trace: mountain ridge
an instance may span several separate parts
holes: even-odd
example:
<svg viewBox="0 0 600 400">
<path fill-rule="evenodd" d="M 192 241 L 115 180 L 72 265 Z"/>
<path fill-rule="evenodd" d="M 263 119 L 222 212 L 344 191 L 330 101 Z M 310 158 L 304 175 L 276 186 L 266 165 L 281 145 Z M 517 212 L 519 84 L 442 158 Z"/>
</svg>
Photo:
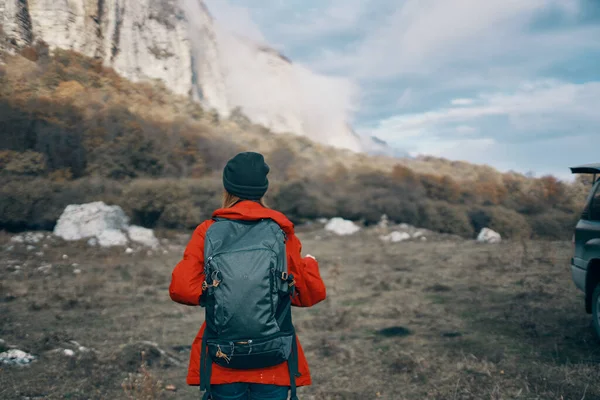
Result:
<svg viewBox="0 0 600 400">
<path fill-rule="evenodd" d="M 333 78 L 321 76 L 295 63 L 275 49 L 237 37 L 219 26 L 203 1 L 151 0 L 83 0 L 71 2 L 0 0 L 0 22 L 9 41 L 20 49 L 32 45 L 37 40 L 44 40 L 52 49 L 58 48 L 74 50 L 86 56 L 102 59 L 104 63 L 131 81 L 162 80 L 174 93 L 191 97 L 207 109 L 215 109 L 223 118 L 239 107 L 253 122 L 263 125 L 276 133 L 294 133 L 327 145 L 359 152 L 371 149 L 390 154 L 389 148 L 366 137 L 357 138 L 347 126 L 348 104 L 341 104 L 340 95 L 346 88 Z M 241 53 L 247 58 L 242 62 L 238 58 Z"/>
</svg>

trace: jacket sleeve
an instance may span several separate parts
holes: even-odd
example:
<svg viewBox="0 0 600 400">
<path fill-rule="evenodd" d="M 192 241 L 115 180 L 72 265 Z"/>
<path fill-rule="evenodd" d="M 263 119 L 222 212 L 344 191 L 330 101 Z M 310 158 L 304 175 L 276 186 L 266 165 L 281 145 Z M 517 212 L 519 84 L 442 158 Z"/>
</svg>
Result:
<svg viewBox="0 0 600 400">
<path fill-rule="evenodd" d="M 296 282 L 296 294 L 292 300 L 292 305 L 299 307 L 310 307 L 322 301 L 326 298 L 326 287 L 320 275 L 318 262 L 310 257 L 302 257 L 301 252 L 302 246 L 300 240 L 293 234 L 288 237 L 286 248 L 288 263 L 288 272 L 294 275 Z"/>
<path fill-rule="evenodd" d="M 182 260 L 174 268 L 169 289 L 169 293 L 172 300 L 179 303 L 187 305 L 199 305 L 199 300 L 202 293 L 202 284 L 205 280 L 204 267 L 204 240 L 206 232 L 212 221 L 208 220 L 203 223 L 196 228 L 185 250 Z"/>
</svg>

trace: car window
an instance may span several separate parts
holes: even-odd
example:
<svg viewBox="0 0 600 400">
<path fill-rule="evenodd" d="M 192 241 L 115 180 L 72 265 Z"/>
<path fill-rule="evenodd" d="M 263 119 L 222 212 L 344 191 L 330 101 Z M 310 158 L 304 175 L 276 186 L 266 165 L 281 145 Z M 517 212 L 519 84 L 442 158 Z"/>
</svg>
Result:
<svg viewBox="0 0 600 400">
<path fill-rule="evenodd" d="M 600 221 L 600 185 L 597 185 L 594 195 L 592 197 L 590 204 L 590 219 L 594 221 Z"/>
</svg>

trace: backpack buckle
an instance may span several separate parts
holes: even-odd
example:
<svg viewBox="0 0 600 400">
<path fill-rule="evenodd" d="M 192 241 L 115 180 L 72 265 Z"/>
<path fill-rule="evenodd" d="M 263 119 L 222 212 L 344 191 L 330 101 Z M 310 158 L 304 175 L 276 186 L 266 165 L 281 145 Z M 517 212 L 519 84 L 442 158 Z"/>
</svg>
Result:
<svg viewBox="0 0 600 400">
<path fill-rule="evenodd" d="M 214 287 L 220 286 L 219 285 L 222 280 L 222 277 L 220 271 L 213 271 L 211 275 L 212 285 Z"/>
<path fill-rule="evenodd" d="M 282 272 L 281 278 L 283 281 L 287 281 L 288 280 L 288 276 L 289 276 L 287 272 Z"/>
</svg>

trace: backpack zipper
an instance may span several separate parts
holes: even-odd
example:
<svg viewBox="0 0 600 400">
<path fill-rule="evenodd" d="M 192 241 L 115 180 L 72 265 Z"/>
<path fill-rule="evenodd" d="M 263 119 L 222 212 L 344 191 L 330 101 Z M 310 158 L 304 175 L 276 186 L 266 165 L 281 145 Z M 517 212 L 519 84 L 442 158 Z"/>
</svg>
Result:
<svg viewBox="0 0 600 400">
<path fill-rule="evenodd" d="M 207 262 L 208 262 L 213 259 L 217 256 L 224 254 L 231 253 L 244 252 L 253 251 L 266 250 L 270 251 L 276 255 L 278 254 L 273 249 L 269 248 L 262 247 L 260 248 L 256 248 L 244 249 L 228 251 L 222 251 L 214 254 L 209 257 L 208 256 Z"/>
</svg>

